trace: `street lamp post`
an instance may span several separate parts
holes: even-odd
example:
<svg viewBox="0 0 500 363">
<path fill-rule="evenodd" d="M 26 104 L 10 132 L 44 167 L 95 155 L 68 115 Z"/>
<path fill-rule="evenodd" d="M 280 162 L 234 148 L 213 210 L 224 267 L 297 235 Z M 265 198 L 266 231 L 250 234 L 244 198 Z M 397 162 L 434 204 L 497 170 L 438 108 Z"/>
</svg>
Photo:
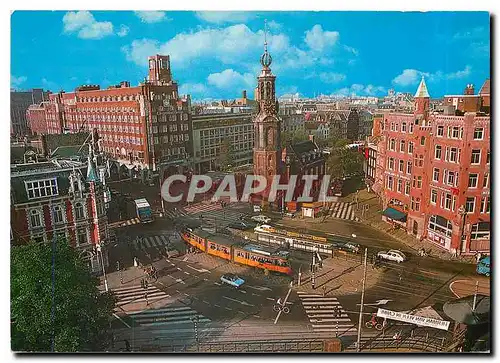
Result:
<svg viewBox="0 0 500 363">
<path fill-rule="evenodd" d="M 100 257 L 101 263 L 104 279 L 105 291 L 107 292 L 109 291 L 108 286 L 108 284 L 105 269 L 102 253 L 101 245 L 99 244 L 96 245 L 97 253 L 97 258 L 99 261 L 99 255 Z"/>
<path fill-rule="evenodd" d="M 466 241 L 465 234 L 465 225 L 467 213 L 467 210 L 465 206 L 463 205 L 459 207 L 458 212 L 461 217 L 462 217 L 461 236 L 460 243 L 460 253 L 465 250 L 465 245 Z"/>
</svg>

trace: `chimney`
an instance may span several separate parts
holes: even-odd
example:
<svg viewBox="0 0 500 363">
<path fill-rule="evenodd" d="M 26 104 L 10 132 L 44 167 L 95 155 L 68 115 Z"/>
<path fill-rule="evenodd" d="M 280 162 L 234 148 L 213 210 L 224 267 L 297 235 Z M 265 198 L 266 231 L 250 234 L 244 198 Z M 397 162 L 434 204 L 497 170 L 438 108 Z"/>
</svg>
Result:
<svg viewBox="0 0 500 363">
<path fill-rule="evenodd" d="M 310 142 L 311 140 L 314 144 L 315 139 L 314 141 L 315 138 L 314 135 L 310 134 L 311 135 L 308 135 Z"/>
<path fill-rule="evenodd" d="M 247 91 L 245 90 L 243 90 L 242 94 L 242 98 L 245 99 L 247 98 Z"/>
</svg>

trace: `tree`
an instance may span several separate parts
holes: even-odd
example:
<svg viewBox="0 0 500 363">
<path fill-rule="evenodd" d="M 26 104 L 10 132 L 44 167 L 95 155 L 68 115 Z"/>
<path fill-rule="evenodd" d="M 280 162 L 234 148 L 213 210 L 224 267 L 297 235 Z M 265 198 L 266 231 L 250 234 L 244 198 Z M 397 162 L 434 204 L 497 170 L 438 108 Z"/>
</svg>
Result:
<svg viewBox="0 0 500 363">
<path fill-rule="evenodd" d="M 218 159 L 221 169 L 221 170 L 226 171 L 233 167 L 234 167 L 234 161 L 235 157 L 234 152 L 234 148 L 230 141 L 226 138 L 221 145 L 219 160 Z"/>
<path fill-rule="evenodd" d="M 100 293 L 98 289 L 99 280 L 91 275 L 85 263 L 74 249 L 62 238 L 56 242 L 54 251 L 55 271 L 55 284 L 54 301 L 52 297 L 52 243 L 32 243 L 27 245 L 11 247 L 11 346 L 13 351 L 27 351 L 46 352 L 52 350 L 52 338 L 54 338 L 54 352 L 103 351 L 109 346 L 111 336 L 108 330 L 116 300 L 112 293 Z M 55 304 L 54 322 L 52 325 L 52 300 Z"/>
<path fill-rule="evenodd" d="M 346 147 L 349 143 L 348 140 L 343 139 L 339 139 L 334 145 L 327 160 L 327 170 L 332 179 L 341 179 L 347 176 L 358 174 L 363 171 L 363 155 L 356 149 Z"/>
<path fill-rule="evenodd" d="M 289 145 L 289 144 L 293 144 L 308 140 L 308 135 L 306 131 L 304 130 L 297 130 L 293 131 L 286 131 L 281 133 L 281 149 L 283 149 Z"/>
</svg>

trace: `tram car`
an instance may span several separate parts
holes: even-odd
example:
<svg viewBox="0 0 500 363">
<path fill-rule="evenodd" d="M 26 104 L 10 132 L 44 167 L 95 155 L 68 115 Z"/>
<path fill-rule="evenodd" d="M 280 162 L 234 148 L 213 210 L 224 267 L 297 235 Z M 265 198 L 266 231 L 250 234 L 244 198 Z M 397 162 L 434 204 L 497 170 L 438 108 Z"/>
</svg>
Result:
<svg viewBox="0 0 500 363">
<path fill-rule="evenodd" d="M 208 254 L 239 264 L 288 275 L 292 275 L 292 270 L 289 261 L 289 252 L 276 248 L 271 248 L 247 243 L 242 240 L 237 240 L 225 235 L 214 234 L 198 229 L 184 228 L 181 233 L 182 239 L 188 244 Z"/>
</svg>

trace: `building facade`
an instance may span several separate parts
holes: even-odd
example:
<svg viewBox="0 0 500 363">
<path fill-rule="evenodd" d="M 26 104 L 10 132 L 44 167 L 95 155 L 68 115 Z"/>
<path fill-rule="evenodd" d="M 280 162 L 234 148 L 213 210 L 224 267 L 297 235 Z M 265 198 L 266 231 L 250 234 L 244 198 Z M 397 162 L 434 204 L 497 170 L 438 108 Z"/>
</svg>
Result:
<svg viewBox="0 0 500 363">
<path fill-rule="evenodd" d="M 189 166 L 192 151 L 190 101 L 189 97 L 183 98 L 179 97 L 177 84 L 172 78 L 169 56 L 155 55 L 148 58 L 149 75 L 147 79 L 138 86 L 131 87 L 129 82 L 124 81 L 118 85 L 102 89 L 97 85 L 87 85 L 79 87 L 73 92 L 61 92 L 50 95 L 49 103 L 45 105 L 48 133 L 71 133 L 96 129 L 100 136 L 100 148 L 112 162 L 112 174 L 137 172 L 144 178 L 163 171 L 175 172 L 180 167 Z"/>
<path fill-rule="evenodd" d="M 30 105 L 34 104 L 38 104 L 49 99 L 50 92 L 39 89 L 35 89 L 26 92 L 10 91 L 10 99 L 11 135 L 15 137 L 23 137 L 31 134 L 26 113 Z"/>
<path fill-rule="evenodd" d="M 35 136 L 40 135 L 45 135 L 51 133 L 59 133 L 59 130 L 53 128 L 49 129 L 46 116 L 46 112 L 45 107 L 48 103 L 46 100 L 38 104 L 33 104 L 29 106 L 26 112 L 27 125 L 30 130 L 31 134 Z"/>
<path fill-rule="evenodd" d="M 98 262 L 103 260 L 107 267 L 106 246 L 108 239 L 107 217 L 105 208 L 104 193 L 105 189 L 101 182 L 97 179 L 95 171 L 90 173 L 90 178 L 86 177 L 89 173 L 89 163 L 55 160 L 47 162 L 11 165 L 11 235 L 13 244 L 40 243 L 47 242 L 59 237 L 66 239 L 80 254 L 87 263 L 92 272 L 97 273 L 102 272 L 102 263 Z M 97 246 L 101 247 L 99 255 L 97 250 Z"/>
<path fill-rule="evenodd" d="M 251 113 L 226 113 L 222 114 L 198 115 L 193 115 L 192 120 L 194 167 L 195 173 L 202 174 L 210 170 L 217 170 L 219 166 L 218 161 L 226 150 L 223 150 L 224 143 L 229 141 L 232 146 L 231 150 L 234 166 L 240 166 L 252 163 L 254 142 L 254 127 Z"/>
<path fill-rule="evenodd" d="M 430 97 L 424 80 L 422 79 L 414 99 L 414 114 L 385 113 L 381 139 L 378 145 L 376 179 L 373 189 L 383 197 L 385 219 L 403 228 L 418 238 L 426 240 L 452 253 L 462 254 L 489 253 L 490 249 L 490 117 L 467 111 L 464 116 L 450 116 L 429 112 Z"/>
</svg>

